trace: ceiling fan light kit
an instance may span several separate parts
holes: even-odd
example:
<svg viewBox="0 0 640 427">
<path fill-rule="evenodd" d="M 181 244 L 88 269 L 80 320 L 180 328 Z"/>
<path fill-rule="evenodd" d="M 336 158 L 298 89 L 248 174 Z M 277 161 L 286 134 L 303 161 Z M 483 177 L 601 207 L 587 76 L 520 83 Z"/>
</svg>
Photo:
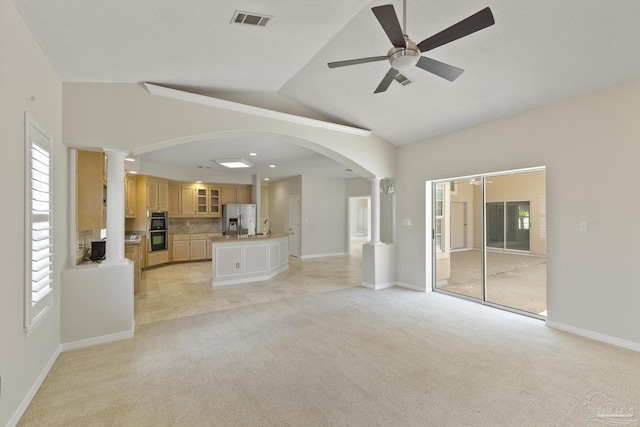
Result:
<svg viewBox="0 0 640 427">
<path fill-rule="evenodd" d="M 417 64 L 421 56 L 421 53 L 416 44 L 407 38 L 406 41 L 406 48 L 397 48 L 395 47 L 389 50 L 388 57 L 392 67 L 399 71 L 407 71 Z"/>
<path fill-rule="evenodd" d="M 495 20 L 489 7 L 478 12 L 417 44 L 406 35 L 406 0 L 403 3 L 403 20 L 405 28 L 402 29 L 394 8 L 391 4 L 373 7 L 372 10 L 393 46 L 388 52 L 386 56 L 369 57 L 328 63 L 329 68 L 334 68 L 379 61 L 387 59 L 392 66 L 373 93 L 378 93 L 386 91 L 392 82 L 401 71 L 406 71 L 415 66 L 449 81 L 454 81 L 465 71 L 461 69 L 424 56 L 422 53 L 433 49 L 478 31 L 494 24 Z"/>
</svg>

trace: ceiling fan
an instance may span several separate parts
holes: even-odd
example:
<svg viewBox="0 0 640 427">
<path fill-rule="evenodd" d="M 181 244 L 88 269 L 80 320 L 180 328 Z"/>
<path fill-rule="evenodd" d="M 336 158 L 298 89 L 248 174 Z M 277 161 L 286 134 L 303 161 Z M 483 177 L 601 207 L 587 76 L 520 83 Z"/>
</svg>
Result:
<svg viewBox="0 0 640 427">
<path fill-rule="evenodd" d="M 378 93 L 386 91 L 392 82 L 401 72 L 415 66 L 452 82 L 463 73 L 462 69 L 422 56 L 423 53 L 488 27 L 496 23 L 489 7 L 478 12 L 417 44 L 412 41 L 406 34 L 406 0 L 403 0 L 403 23 L 404 31 L 400 26 L 394 7 L 390 4 L 373 7 L 372 10 L 393 46 L 385 56 L 379 56 L 333 62 L 328 63 L 329 68 L 333 68 L 385 60 L 389 60 L 392 66 L 373 93 Z"/>
</svg>

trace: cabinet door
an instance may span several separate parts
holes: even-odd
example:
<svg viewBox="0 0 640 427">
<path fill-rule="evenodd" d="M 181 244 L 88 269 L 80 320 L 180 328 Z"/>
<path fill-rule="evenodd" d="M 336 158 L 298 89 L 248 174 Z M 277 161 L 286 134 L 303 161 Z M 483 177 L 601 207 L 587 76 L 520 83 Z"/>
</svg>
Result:
<svg viewBox="0 0 640 427">
<path fill-rule="evenodd" d="M 76 190 L 77 194 L 76 207 L 76 220 L 77 230 L 96 230 L 106 228 L 106 187 L 104 183 L 104 162 L 105 155 L 101 152 L 92 152 L 79 150 L 77 153 L 77 169 Z"/>
<path fill-rule="evenodd" d="M 180 196 L 181 200 L 181 214 L 186 215 L 196 214 L 196 208 L 195 187 L 182 187 Z"/>
<path fill-rule="evenodd" d="M 182 241 L 178 241 L 174 240 L 173 243 L 173 261 L 185 261 L 190 259 L 190 241 L 186 240 Z"/>
<path fill-rule="evenodd" d="M 209 211 L 213 217 L 221 217 L 221 207 L 220 190 L 216 188 L 208 188 L 209 200 Z"/>
<path fill-rule="evenodd" d="M 208 188 L 195 188 L 196 196 L 196 215 L 209 215 L 208 202 Z"/>
<path fill-rule="evenodd" d="M 221 191 L 221 203 L 224 204 L 233 203 L 237 203 L 237 198 L 236 189 L 234 188 L 223 188 Z"/>
<path fill-rule="evenodd" d="M 157 210 L 158 202 L 158 182 L 149 180 L 147 182 L 147 201 L 146 210 Z"/>
<path fill-rule="evenodd" d="M 169 204 L 168 199 L 169 201 L 168 181 L 159 181 L 157 185 L 158 185 L 157 201 L 157 210 L 162 211 L 169 211 Z"/>
<path fill-rule="evenodd" d="M 249 189 L 240 188 L 238 189 L 237 190 L 237 203 L 247 204 L 251 203 L 251 190 Z"/>
<path fill-rule="evenodd" d="M 179 216 L 181 213 L 181 204 L 180 191 L 181 189 L 179 185 L 175 185 L 171 184 L 173 185 L 168 185 L 168 211 L 170 216 Z"/>
<path fill-rule="evenodd" d="M 125 218 L 136 218 L 136 177 L 134 176 L 127 175 L 125 179 Z"/>
<path fill-rule="evenodd" d="M 205 259 L 207 256 L 207 240 L 190 240 L 190 259 L 195 260 Z"/>
</svg>

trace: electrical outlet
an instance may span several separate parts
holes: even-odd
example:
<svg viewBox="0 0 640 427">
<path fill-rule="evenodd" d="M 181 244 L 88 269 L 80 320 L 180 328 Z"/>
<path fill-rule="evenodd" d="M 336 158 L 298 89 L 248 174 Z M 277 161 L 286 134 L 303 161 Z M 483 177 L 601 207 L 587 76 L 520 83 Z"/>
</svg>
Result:
<svg viewBox="0 0 640 427">
<path fill-rule="evenodd" d="M 85 247 L 84 243 L 79 243 L 78 246 L 78 250 L 83 250 Z"/>
</svg>

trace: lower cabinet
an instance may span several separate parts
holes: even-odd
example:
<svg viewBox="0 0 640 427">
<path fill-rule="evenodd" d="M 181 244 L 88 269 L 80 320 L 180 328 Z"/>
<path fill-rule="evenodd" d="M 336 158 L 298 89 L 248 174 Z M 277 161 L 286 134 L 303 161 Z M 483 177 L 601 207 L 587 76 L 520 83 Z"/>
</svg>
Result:
<svg viewBox="0 0 640 427">
<path fill-rule="evenodd" d="M 207 234 L 174 234 L 173 237 L 172 261 L 202 260 L 207 258 Z"/>
<path fill-rule="evenodd" d="M 164 250 L 166 251 L 149 252 L 147 256 L 147 261 L 146 266 L 149 267 L 168 263 L 169 261 L 168 251 Z"/>
</svg>

